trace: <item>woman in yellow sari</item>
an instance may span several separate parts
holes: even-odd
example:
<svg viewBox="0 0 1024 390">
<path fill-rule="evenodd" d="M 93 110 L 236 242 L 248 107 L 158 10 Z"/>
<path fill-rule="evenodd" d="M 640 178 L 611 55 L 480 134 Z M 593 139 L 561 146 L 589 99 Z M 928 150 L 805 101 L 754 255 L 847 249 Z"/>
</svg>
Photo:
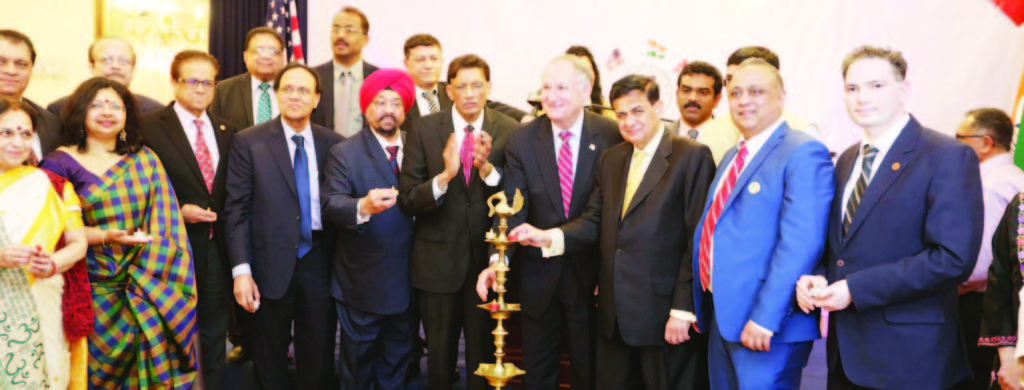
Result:
<svg viewBox="0 0 1024 390">
<path fill-rule="evenodd" d="M 91 322 L 92 318 L 81 318 L 82 309 L 68 315 L 64 313 L 68 306 L 63 299 L 68 288 L 77 292 L 79 303 L 88 303 L 88 292 L 79 289 L 88 287 L 82 261 L 87 247 L 78 198 L 72 186 L 59 177 L 36 167 L 24 165 L 32 152 L 35 112 L 24 102 L 2 99 L 0 103 L 0 357 L 0 389 L 86 389 L 87 358 L 86 337 L 80 330 L 89 328 L 90 323 L 69 325 L 65 321 L 76 319 Z M 66 285 L 66 273 L 79 276 Z"/>
</svg>

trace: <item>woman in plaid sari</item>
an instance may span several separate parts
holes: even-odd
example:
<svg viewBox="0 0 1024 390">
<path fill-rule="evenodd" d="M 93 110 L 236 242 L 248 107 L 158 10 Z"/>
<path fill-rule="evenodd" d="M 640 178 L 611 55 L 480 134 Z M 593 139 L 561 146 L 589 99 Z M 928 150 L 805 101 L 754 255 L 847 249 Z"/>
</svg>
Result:
<svg viewBox="0 0 1024 390">
<path fill-rule="evenodd" d="M 189 389 L 196 377 L 195 335 L 196 295 L 188 242 L 176 200 L 165 171 L 155 154 L 141 145 L 135 101 L 124 86 L 104 78 L 94 78 L 85 82 L 72 94 L 63 118 L 64 146 L 47 156 L 41 165 L 68 178 L 80 196 L 90 248 L 86 253 L 96 319 L 94 333 L 89 336 L 89 377 L 91 388 L 112 389 Z"/>
<path fill-rule="evenodd" d="M 91 329 L 91 315 L 83 259 L 86 248 L 86 238 L 83 230 L 78 199 L 70 185 L 60 177 L 24 163 L 32 154 L 32 141 L 36 118 L 32 108 L 27 103 L 0 98 L 0 314 L 0 389 L 86 389 L 86 359 L 85 336 Z M 79 309 L 64 312 L 65 306 Z"/>
</svg>

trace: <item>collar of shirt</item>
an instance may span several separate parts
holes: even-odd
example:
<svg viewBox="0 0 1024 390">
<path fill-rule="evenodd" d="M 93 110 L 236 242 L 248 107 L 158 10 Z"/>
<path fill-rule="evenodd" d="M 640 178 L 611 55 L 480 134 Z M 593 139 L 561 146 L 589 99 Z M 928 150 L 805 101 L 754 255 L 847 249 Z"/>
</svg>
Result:
<svg viewBox="0 0 1024 390">
<path fill-rule="evenodd" d="M 259 80 L 259 79 L 255 77 L 251 77 L 251 88 L 253 92 L 257 94 L 262 92 L 259 87 L 263 82 Z M 272 94 L 274 93 L 273 88 L 274 84 L 273 80 L 268 80 L 270 81 L 266 81 L 270 86 L 267 91 L 268 93 Z"/>
<path fill-rule="evenodd" d="M 395 142 L 391 142 L 386 139 L 375 131 L 367 128 L 363 131 L 371 131 L 374 136 L 377 140 L 380 145 L 385 152 L 385 156 L 388 156 L 387 152 L 386 147 L 391 146 L 398 146 L 399 150 L 398 154 L 401 154 L 404 146 L 400 133 L 396 138 Z"/>
<path fill-rule="evenodd" d="M 423 93 L 433 93 L 436 97 L 438 93 L 442 93 L 440 92 L 436 83 L 434 87 L 431 91 L 424 90 L 417 86 L 414 87 L 415 89 L 414 101 L 420 112 L 420 116 L 424 116 L 430 114 L 429 107 L 430 109 L 430 102 L 423 97 Z M 438 96 L 437 101 L 440 105 L 440 100 Z M 406 119 L 409 120 L 408 116 Z M 440 109 L 440 106 L 437 107 Z"/>
<path fill-rule="evenodd" d="M 865 143 L 870 144 L 878 150 L 875 160 L 879 162 L 883 160 L 885 156 L 903 129 L 908 123 L 910 119 L 910 114 L 904 114 L 902 118 L 894 123 L 891 127 L 887 129 L 879 136 L 873 140 L 865 130 L 858 151 L 862 150 Z"/>
<path fill-rule="evenodd" d="M 560 140 L 560 133 L 563 131 L 568 131 L 573 135 L 572 139 L 579 140 L 581 136 L 584 115 L 581 110 L 579 117 L 566 129 L 561 128 L 553 121 L 551 122 L 552 126 L 553 133 L 555 138 Z"/>
<path fill-rule="evenodd" d="M 334 81 L 337 82 L 342 71 L 350 71 L 352 76 L 356 80 L 363 80 L 363 69 L 361 57 L 354 64 L 353 68 L 348 68 L 342 65 L 335 60 L 332 60 L 333 65 L 333 69 Z"/>
<path fill-rule="evenodd" d="M 741 132 L 740 142 L 746 141 L 747 154 L 746 157 L 745 162 L 749 162 L 760 150 L 771 136 L 785 121 L 784 117 L 780 116 L 780 118 L 767 129 L 749 139 L 745 139 Z"/>
<path fill-rule="evenodd" d="M 456 140 L 460 142 L 460 146 L 465 133 L 464 130 L 468 124 L 473 126 L 473 133 L 475 137 L 482 131 L 482 127 L 485 111 L 481 111 L 481 112 L 477 119 L 472 122 L 474 123 L 468 123 L 457 110 L 453 105 L 452 114 L 454 127 L 454 131 L 456 135 Z"/>
<path fill-rule="evenodd" d="M 988 174 L 1001 168 L 1008 165 L 1013 165 L 1013 157 L 1011 153 L 1007 152 L 989 158 L 980 163 L 980 168 L 981 176 L 984 177 Z"/>
<path fill-rule="evenodd" d="M 415 88 L 414 86 L 417 99 L 422 99 L 423 97 L 423 93 L 430 93 L 436 95 L 439 93 L 436 83 L 435 86 L 432 90 L 428 91 L 420 88 L 421 87 L 415 86 Z"/>
<path fill-rule="evenodd" d="M 281 121 L 284 131 L 285 139 L 290 147 L 289 150 L 294 150 L 294 144 L 292 141 L 292 137 L 297 134 L 303 137 L 304 141 L 304 147 L 308 156 L 314 143 L 311 127 L 311 122 L 308 122 L 302 131 L 297 131 L 289 126 L 282 117 Z"/>
<path fill-rule="evenodd" d="M 650 159 L 657 150 L 664 137 L 665 128 L 663 123 L 659 123 L 659 127 L 656 131 L 655 139 L 648 143 L 645 147 L 641 149 L 645 154 L 645 159 Z M 634 144 L 634 154 L 636 147 Z"/>
<path fill-rule="evenodd" d="M 195 130 L 194 125 L 194 120 L 197 119 L 203 120 L 204 128 L 208 125 L 212 128 L 212 123 L 209 117 L 205 111 L 198 117 L 195 116 L 184 108 L 179 104 L 174 102 L 173 107 L 182 125 L 186 130 L 190 129 Z"/>
</svg>

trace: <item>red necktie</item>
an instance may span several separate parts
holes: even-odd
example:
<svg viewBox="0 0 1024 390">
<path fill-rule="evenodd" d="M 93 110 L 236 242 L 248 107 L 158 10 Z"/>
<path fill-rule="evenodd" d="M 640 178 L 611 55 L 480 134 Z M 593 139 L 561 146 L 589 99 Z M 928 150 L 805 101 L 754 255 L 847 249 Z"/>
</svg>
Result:
<svg viewBox="0 0 1024 390">
<path fill-rule="evenodd" d="M 699 250 L 699 277 L 704 290 L 707 291 L 711 290 L 710 268 L 711 258 L 711 245 L 716 224 L 723 210 L 724 204 L 728 198 L 735 184 L 739 174 L 742 170 L 745 164 L 745 159 L 747 152 L 745 141 L 741 141 L 739 145 L 739 149 L 733 164 L 726 177 L 720 189 L 715 195 L 702 229 Z"/>
<path fill-rule="evenodd" d="M 469 186 L 473 164 L 473 152 L 474 138 L 473 131 L 474 129 L 472 125 L 467 125 L 465 129 L 465 136 L 462 143 L 461 152 L 461 161 L 467 187 Z"/>
<path fill-rule="evenodd" d="M 197 131 L 194 152 L 202 175 L 209 192 L 212 193 L 212 188 L 216 170 L 215 169 L 212 162 L 212 158 L 203 136 L 203 121 L 200 119 L 196 119 L 193 121 Z"/>
<path fill-rule="evenodd" d="M 562 140 L 562 144 L 559 150 L 557 161 L 563 207 L 566 218 L 568 221 L 572 193 L 573 181 L 573 171 L 571 146 L 569 142 L 572 133 L 568 131 L 563 131 L 558 134 Z"/>
<path fill-rule="evenodd" d="M 396 176 L 399 174 L 400 170 L 396 159 L 399 148 L 398 146 L 388 146 L 385 148 L 389 155 L 388 159 L 391 166 Z"/>
</svg>

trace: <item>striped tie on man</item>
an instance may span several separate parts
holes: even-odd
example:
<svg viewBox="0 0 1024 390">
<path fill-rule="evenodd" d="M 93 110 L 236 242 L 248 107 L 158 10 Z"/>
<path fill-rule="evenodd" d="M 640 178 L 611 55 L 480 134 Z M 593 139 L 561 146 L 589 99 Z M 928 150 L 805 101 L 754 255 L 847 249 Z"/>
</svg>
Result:
<svg viewBox="0 0 1024 390">
<path fill-rule="evenodd" d="M 843 235 L 847 234 L 862 197 L 870 180 L 872 173 L 872 169 L 873 163 L 878 151 L 878 149 L 868 144 L 864 144 L 862 153 L 863 155 L 861 174 L 848 201 L 845 215 L 843 221 Z"/>
</svg>

